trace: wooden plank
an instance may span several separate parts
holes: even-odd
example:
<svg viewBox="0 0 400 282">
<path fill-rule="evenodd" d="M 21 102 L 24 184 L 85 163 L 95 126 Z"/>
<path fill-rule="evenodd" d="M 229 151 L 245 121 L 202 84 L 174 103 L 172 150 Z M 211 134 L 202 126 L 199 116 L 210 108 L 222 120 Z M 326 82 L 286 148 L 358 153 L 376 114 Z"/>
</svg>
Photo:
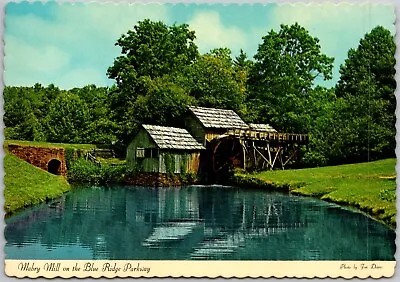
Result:
<svg viewBox="0 0 400 282">
<path fill-rule="evenodd" d="M 268 164 L 272 166 L 271 162 L 256 148 L 255 149 L 260 155 Z"/>
<path fill-rule="evenodd" d="M 274 166 L 278 155 L 280 153 L 281 147 L 279 147 L 277 152 L 276 153 L 274 160 L 272 164 L 271 170 L 272 169 L 273 169 Z"/>
</svg>

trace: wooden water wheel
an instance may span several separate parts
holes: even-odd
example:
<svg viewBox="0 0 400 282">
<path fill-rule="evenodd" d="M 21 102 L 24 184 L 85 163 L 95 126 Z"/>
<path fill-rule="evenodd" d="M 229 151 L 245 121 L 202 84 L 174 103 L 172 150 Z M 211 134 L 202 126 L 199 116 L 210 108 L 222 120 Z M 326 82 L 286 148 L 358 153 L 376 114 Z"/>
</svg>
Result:
<svg viewBox="0 0 400 282">
<path fill-rule="evenodd" d="M 235 167 L 240 167 L 243 161 L 243 152 L 240 144 L 238 139 L 230 138 L 228 137 L 213 141 L 215 142 L 212 153 L 212 166 L 214 174 L 224 174 L 230 172 L 228 171 Z"/>
</svg>

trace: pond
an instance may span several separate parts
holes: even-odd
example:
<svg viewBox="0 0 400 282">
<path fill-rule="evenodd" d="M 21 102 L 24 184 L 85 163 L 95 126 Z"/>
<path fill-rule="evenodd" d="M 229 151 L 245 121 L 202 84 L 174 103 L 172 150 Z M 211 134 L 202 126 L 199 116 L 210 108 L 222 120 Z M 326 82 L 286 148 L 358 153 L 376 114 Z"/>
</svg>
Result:
<svg viewBox="0 0 400 282">
<path fill-rule="evenodd" d="M 7 219 L 4 233 L 7 241 L 5 249 L 7 259 L 105 259 L 128 260 L 132 259 L 213 260 L 394 260 L 395 246 L 395 233 L 383 225 L 360 213 L 352 211 L 315 199 L 234 187 L 206 186 L 193 186 L 177 188 L 151 188 L 131 186 L 96 187 L 77 187 L 57 200 L 29 209 Z"/>
</svg>

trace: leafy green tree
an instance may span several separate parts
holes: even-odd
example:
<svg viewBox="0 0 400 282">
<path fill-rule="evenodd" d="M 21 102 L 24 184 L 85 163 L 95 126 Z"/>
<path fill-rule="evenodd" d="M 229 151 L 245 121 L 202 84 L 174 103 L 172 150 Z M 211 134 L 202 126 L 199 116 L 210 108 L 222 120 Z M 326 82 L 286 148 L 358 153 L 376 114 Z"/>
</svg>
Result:
<svg viewBox="0 0 400 282">
<path fill-rule="evenodd" d="M 108 77 L 115 80 L 119 88 L 130 90 L 135 90 L 136 79 L 142 76 L 148 76 L 151 78 L 159 77 L 165 74 L 169 74 L 178 71 L 183 67 L 193 62 L 198 55 L 197 47 L 194 42 L 195 37 L 195 33 L 189 30 L 187 24 L 168 26 L 161 22 L 153 22 L 147 19 L 138 23 L 138 25 L 134 26 L 134 30 L 130 30 L 119 38 L 116 45 L 122 47 L 122 55 L 116 58 L 113 65 L 108 70 Z"/>
<path fill-rule="evenodd" d="M 43 126 L 44 119 L 47 114 L 51 98 L 58 96 L 61 91 L 53 85 L 45 87 L 37 83 L 32 87 L 10 87 L 6 86 L 4 90 L 4 108 L 5 112 L 4 117 L 4 122 L 7 129 L 5 138 L 26 140 L 43 141 L 46 139 L 46 132 Z"/>
<path fill-rule="evenodd" d="M 343 149 L 343 158 L 347 161 L 364 161 L 387 157 L 393 157 L 395 148 L 395 115 L 396 101 L 394 93 L 396 85 L 394 76 L 395 72 L 395 43 L 390 31 L 378 25 L 361 40 L 357 49 L 350 49 L 346 60 L 340 69 L 341 76 L 336 89 L 336 95 L 344 100 L 344 107 L 340 109 L 341 114 L 335 118 L 341 125 L 338 141 Z"/>
<path fill-rule="evenodd" d="M 84 143 L 88 142 L 90 138 L 88 135 L 88 127 L 89 111 L 85 102 L 80 99 L 78 95 L 66 92 L 58 96 L 51 104 L 46 120 L 46 124 L 48 132 L 48 141 L 64 143 Z"/>
<path fill-rule="evenodd" d="M 131 113 L 134 121 L 135 121 L 139 124 L 145 123 L 150 124 L 158 123 L 156 124 L 167 126 L 181 126 L 180 119 L 179 119 L 187 110 L 187 106 L 194 104 L 194 98 L 188 95 L 186 90 L 173 81 L 176 79 L 169 77 L 171 76 L 163 75 L 165 76 L 153 79 L 148 79 L 146 83 L 146 95 L 139 95 L 135 102 L 133 104 Z"/>
<path fill-rule="evenodd" d="M 121 55 L 115 59 L 114 63 L 107 71 L 108 77 L 116 80 L 117 89 L 110 92 L 111 98 L 111 107 L 114 113 L 114 118 L 118 125 L 121 129 L 118 137 L 128 142 L 131 134 L 138 125 L 139 120 L 135 120 L 132 110 L 147 97 L 149 88 L 147 81 L 160 78 L 166 75 L 172 76 L 179 75 L 184 68 L 194 62 L 198 56 L 198 49 L 194 42 L 195 38 L 195 33 L 189 30 L 187 24 L 168 26 L 161 22 L 154 22 L 147 19 L 140 22 L 125 34 L 117 41 L 116 45 L 121 47 Z"/>
<path fill-rule="evenodd" d="M 348 95 L 355 96 L 360 95 L 359 87 L 359 83 L 363 81 L 367 81 L 377 86 L 377 90 L 367 94 L 374 98 L 382 98 L 390 101 L 394 112 L 395 108 L 395 100 L 394 91 L 396 87 L 396 82 L 394 77 L 395 73 L 395 52 L 396 48 L 393 35 L 386 29 L 381 26 L 377 26 L 368 33 L 361 39 L 357 49 L 350 49 L 348 53 L 348 57 L 340 68 L 340 72 L 341 76 L 336 88 L 336 93 L 340 98 Z"/>
<path fill-rule="evenodd" d="M 185 81 L 181 83 L 188 91 L 191 96 L 195 98 L 199 106 L 210 107 L 233 109 L 233 110 L 240 111 L 242 105 L 245 97 L 245 89 L 240 89 L 239 78 L 234 68 L 230 50 L 226 48 L 213 49 L 208 53 L 200 56 L 194 64 L 186 68 L 184 79 Z"/>
<path fill-rule="evenodd" d="M 253 63 L 250 59 L 249 61 L 247 54 L 241 49 L 239 54 L 234 60 L 234 66 L 236 69 L 245 70 L 250 70 L 253 65 Z"/>
<path fill-rule="evenodd" d="M 250 121 L 254 120 L 253 113 L 251 110 L 250 112 L 245 102 L 249 94 L 248 84 L 249 74 L 254 64 L 254 62 L 248 58 L 247 54 L 240 48 L 240 54 L 234 59 L 233 64 L 233 68 L 236 74 L 236 80 L 238 84 L 240 91 L 243 96 L 243 100 L 240 106 L 239 113 L 246 121 Z"/>
<path fill-rule="evenodd" d="M 308 97 L 310 92 L 313 88 L 315 81 L 318 77 L 325 79 L 330 79 L 333 65 L 333 59 L 321 53 L 320 47 L 318 39 L 311 36 L 306 29 L 297 24 L 289 26 L 282 24 L 279 33 L 272 30 L 262 38 L 262 42 L 259 46 L 256 55 L 254 56 L 255 62 L 250 72 L 249 79 L 249 89 L 248 104 L 251 110 L 254 114 L 254 121 L 269 123 L 282 131 L 303 132 L 307 132 L 307 127 L 304 127 L 301 114 L 304 110 L 304 102 Z"/>
<path fill-rule="evenodd" d="M 76 93 L 83 102 L 87 105 L 89 115 L 87 120 L 88 128 L 88 142 L 99 144 L 110 144 L 117 141 L 117 138 L 115 134 L 117 127 L 116 123 L 112 119 L 112 114 L 110 106 L 110 102 L 108 93 L 109 89 L 105 87 L 96 87 L 96 85 L 88 85 L 81 88 L 75 88 L 70 90 L 71 93 Z"/>
</svg>

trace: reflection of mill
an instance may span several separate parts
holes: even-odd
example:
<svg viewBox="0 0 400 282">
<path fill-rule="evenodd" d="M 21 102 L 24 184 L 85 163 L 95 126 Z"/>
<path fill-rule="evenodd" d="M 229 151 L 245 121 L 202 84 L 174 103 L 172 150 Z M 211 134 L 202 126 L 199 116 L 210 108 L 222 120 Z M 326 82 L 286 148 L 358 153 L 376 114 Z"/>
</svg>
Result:
<svg viewBox="0 0 400 282">
<path fill-rule="evenodd" d="M 250 250 L 254 245 L 261 244 L 265 238 L 281 234 L 299 226 L 294 226 L 287 222 L 303 222 L 294 208 L 289 211 L 279 200 L 271 199 L 269 194 L 261 192 L 247 193 L 237 189 L 205 186 L 204 187 L 168 188 L 159 189 L 155 188 L 109 189 L 102 189 L 100 193 L 93 193 L 91 189 L 84 189 L 75 196 L 73 192 L 66 199 L 66 213 L 70 215 L 58 230 L 60 238 L 71 244 L 78 244 L 90 250 L 96 259 L 129 259 L 133 257 L 140 259 L 194 259 L 231 257 Z M 42 227 L 39 232 L 49 232 L 49 236 L 40 240 L 49 246 L 53 246 L 54 230 Z M 59 221 L 56 208 L 50 207 L 47 211 L 54 215 L 54 221 Z M 119 247 L 123 241 L 124 249 Z M 95 223 L 92 218 L 98 219 Z"/>
<path fill-rule="evenodd" d="M 240 224 L 234 230 L 228 231 L 221 229 L 216 232 L 215 229 L 206 227 L 205 232 L 205 236 L 202 242 L 194 248 L 194 251 L 189 255 L 193 259 L 215 258 L 228 255 L 231 256 L 241 248 L 242 250 L 246 248 L 246 243 L 249 240 L 259 241 L 267 237 L 286 232 L 294 226 L 283 223 L 281 219 L 283 213 L 282 204 L 268 200 L 264 205 L 258 206 L 253 203 L 247 203 L 246 198 L 235 201 L 235 205 L 242 207 L 241 219 Z"/>
<path fill-rule="evenodd" d="M 237 250 L 246 248 L 246 242 L 251 239 L 256 243 L 264 238 L 286 232 L 290 229 L 299 228 L 301 224 L 289 224 L 284 219 L 284 210 L 282 203 L 273 201 L 266 196 L 247 199 L 246 197 L 242 198 L 239 194 L 231 200 L 231 211 L 227 214 L 226 219 L 222 218 L 219 210 L 222 206 L 216 200 L 208 205 L 207 199 L 198 194 L 199 189 L 194 189 L 191 193 L 187 193 L 188 189 L 166 191 L 159 191 L 157 204 L 157 208 L 152 210 L 158 214 L 152 218 L 156 223 L 146 237 L 142 241 L 142 247 L 154 250 L 168 248 L 176 252 L 187 253 L 186 258 L 198 259 L 218 257 L 234 254 Z"/>
</svg>

